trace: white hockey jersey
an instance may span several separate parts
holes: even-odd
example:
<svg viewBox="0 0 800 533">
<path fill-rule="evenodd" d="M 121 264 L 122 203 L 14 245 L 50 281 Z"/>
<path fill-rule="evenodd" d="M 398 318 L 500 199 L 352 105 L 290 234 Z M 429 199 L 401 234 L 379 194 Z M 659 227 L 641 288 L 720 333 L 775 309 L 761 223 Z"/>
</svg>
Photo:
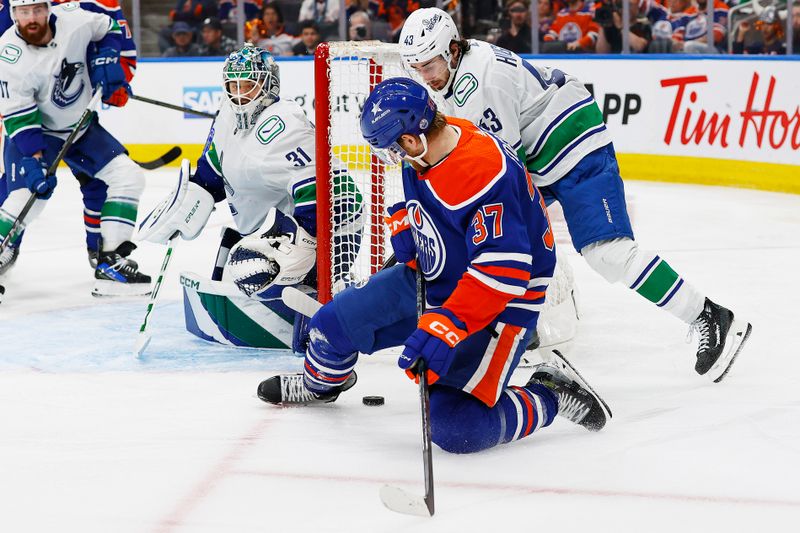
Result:
<svg viewBox="0 0 800 533">
<path fill-rule="evenodd" d="M 54 27 L 53 40 L 46 46 L 28 45 L 17 33 L 15 25 L 10 28 L 0 38 L 0 110 L 7 135 L 12 139 L 17 138 L 21 149 L 25 151 L 25 139 L 30 137 L 31 132 L 39 130 L 65 139 L 86 108 L 92 96 L 92 89 L 87 62 L 87 48 L 90 42 L 100 41 L 109 34 L 115 33 L 121 36 L 120 26 L 108 16 L 81 10 L 79 3 L 68 3 L 52 7 L 50 20 Z"/>
<path fill-rule="evenodd" d="M 312 207 L 316 204 L 314 137 L 314 128 L 296 101 L 279 99 L 261 113 L 255 126 L 246 131 L 236 130 L 234 112 L 228 101 L 224 100 L 215 123 L 209 147 L 203 156 L 224 183 L 226 196 L 238 230 L 245 235 L 256 231 L 262 224 L 269 209 L 273 206 L 288 214 L 301 207 Z"/>
<path fill-rule="evenodd" d="M 526 164 L 537 186 L 549 185 L 562 177 L 587 154 L 612 142 L 603 120 L 602 115 L 592 96 L 578 79 L 557 69 L 536 67 L 525 61 L 514 53 L 482 41 L 470 40 L 470 50 L 464 55 L 454 76 L 454 81 L 444 99 L 440 109 L 444 114 L 469 120 L 483 129 L 499 136 L 511 145 Z"/>
</svg>

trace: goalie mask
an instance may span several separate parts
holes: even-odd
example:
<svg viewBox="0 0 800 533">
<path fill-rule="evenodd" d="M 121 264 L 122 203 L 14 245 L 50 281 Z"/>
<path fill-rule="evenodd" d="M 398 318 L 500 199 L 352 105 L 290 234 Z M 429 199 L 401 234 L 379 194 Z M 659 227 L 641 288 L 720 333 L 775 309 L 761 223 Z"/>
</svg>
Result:
<svg viewBox="0 0 800 533">
<path fill-rule="evenodd" d="M 230 54 L 223 65 L 223 87 L 226 97 L 234 110 L 237 129 L 246 130 L 255 124 L 260 113 L 279 98 L 280 84 L 278 66 L 271 54 L 266 50 L 247 43 L 243 48 Z"/>
<path fill-rule="evenodd" d="M 438 66 L 444 72 L 445 67 L 448 72 L 448 77 L 444 87 L 435 90 L 442 93 L 446 92 L 452 84 L 457 68 L 451 65 L 452 55 L 450 48 L 451 42 L 460 40 L 458 30 L 451 16 L 446 12 L 437 8 L 422 8 L 410 13 L 404 24 L 399 38 L 401 58 L 406 69 L 410 71 L 416 70 L 410 66 L 432 62 L 422 68 L 434 69 Z M 439 57 L 444 58 L 444 65 L 430 61 Z"/>
</svg>

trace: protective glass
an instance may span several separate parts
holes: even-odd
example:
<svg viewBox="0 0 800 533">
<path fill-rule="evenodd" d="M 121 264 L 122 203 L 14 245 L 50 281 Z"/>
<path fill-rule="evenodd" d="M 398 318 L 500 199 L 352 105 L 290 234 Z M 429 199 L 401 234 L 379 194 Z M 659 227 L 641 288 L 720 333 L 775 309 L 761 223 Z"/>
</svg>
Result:
<svg viewBox="0 0 800 533">
<path fill-rule="evenodd" d="M 399 165 L 407 155 L 406 152 L 396 141 L 387 147 L 382 149 L 370 146 L 372 153 L 385 164 L 392 166 L 395 165 Z"/>
<path fill-rule="evenodd" d="M 424 63 L 415 63 L 410 65 L 410 68 L 420 76 L 427 82 L 439 78 L 445 79 L 448 69 L 447 63 L 442 56 L 438 56 Z"/>
</svg>

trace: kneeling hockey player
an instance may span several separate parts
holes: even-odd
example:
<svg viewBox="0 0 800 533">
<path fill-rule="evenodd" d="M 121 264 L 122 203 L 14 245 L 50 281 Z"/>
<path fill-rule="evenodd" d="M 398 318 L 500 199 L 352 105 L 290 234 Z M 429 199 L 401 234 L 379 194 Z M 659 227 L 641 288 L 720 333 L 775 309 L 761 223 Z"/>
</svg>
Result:
<svg viewBox="0 0 800 533">
<path fill-rule="evenodd" d="M 402 77 L 381 82 L 366 100 L 361 119 L 361 132 L 374 150 L 392 163 L 404 158 L 403 179 L 404 202 L 389 209 L 393 248 L 400 264 L 377 273 L 364 287 L 344 290 L 312 317 L 304 373 L 273 376 L 260 384 L 257 395 L 266 402 L 283 405 L 331 402 L 356 382 L 354 370 L 359 352 L 369 354 L 388 347 L 403 346 L 398 365 L 414 378 L 420 358 L 427 363 L 430 393 L 432 441 L 445 450 L 456 453 L 474 452 L 529 436 L 561 415 L 595 432 L 604 426 L 607 415 L 598 397 L 569 369 L 547 363 L 539 365 L 525 387 L 509 386 L 509 379 L 536 328 L 538 310 L 555 267 L 555 246 L 542 198 L 510 146 L 467 121 L 442 116 L 422 85 Z M 417 321 L 415 269 L 419 269 L 426 282 L 427 311 Z"/>
</svg>

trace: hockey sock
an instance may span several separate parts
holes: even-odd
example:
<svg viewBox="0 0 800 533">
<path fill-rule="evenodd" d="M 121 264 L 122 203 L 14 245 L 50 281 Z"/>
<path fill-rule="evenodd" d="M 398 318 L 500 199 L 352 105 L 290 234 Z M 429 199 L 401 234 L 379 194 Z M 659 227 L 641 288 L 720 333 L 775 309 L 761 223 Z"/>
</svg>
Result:
<svg viewBox="0 0 800 533">
<path fill-rule="evenodd" d="M 304 366 L 304 383 L 307 389 L 317 394 L 324 394 L 345 382 L 352 372 L 358 359 L 358 353 L 344 332 L 331 305 L 320 309 L 311 320 L 309 332 L 309 339 Z"/>
<path fill-rule="evenodd" d="M 100 214 L 100 224 L 104 251 L 114 250 L 123 242 L 130 240 L 134 228 L 137 215 L 138 205 L 138 199 L 130 197 L 113 196 L 109 196 L 103 205 Z"/>
<path fill-rule="evenodd" d="M 558 410 L 556 395 L 544 386 L 535 385 L 523 387 L 508 387 L 493 407 L 488 406 L 468 393 L 448 387 L 432 387 L 430 395 L 431 405 L 431 425 L 433 442 L 446 451 L 453 453 L 473 453 L 526 437 L 541 428 L 551 424 Z"/>
<path fill-rule="evenodd" d="M 101 211 L 106 200 L 107 185 L 102 181 L 95 179 L 90 179 L 81 185 L 80 189 L 83 196 L 84 210 L 84 221 L 86 233 L 86 239 L 87 249 L 91 250 L 100 251 L 101 237 Z"/>
<path fill-rule="evenodd" d="M 691 323 L 702 311 L 705 297 L 686 281 L 664 260 L 653 252 L 640 249 L 632 239 L 623 238 L 590 244 L 580 251 L 591 267 L 611 283 L 620 281 L 646 299 L 667 311 L 686 323 Z"/>
</svg>

